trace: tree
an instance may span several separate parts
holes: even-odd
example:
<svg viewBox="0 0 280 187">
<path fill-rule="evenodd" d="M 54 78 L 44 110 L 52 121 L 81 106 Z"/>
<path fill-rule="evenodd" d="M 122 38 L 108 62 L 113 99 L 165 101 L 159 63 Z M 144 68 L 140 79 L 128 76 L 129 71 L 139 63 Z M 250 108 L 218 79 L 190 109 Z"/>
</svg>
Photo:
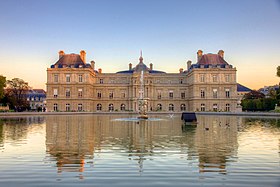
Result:
<svg viewBox="0 0 280 187">
<path fill-rule="evenodd" d="M 0 100 L 4 98 L 4 89 L 6 86 L 6 77 L 5 77 L 1 75 L 0 76 Z"/>
<path fill-rule="evenodd" d="M 276 74 L 279 78 L 280 76 L 280 66 L 277 67 L 277 72 Z"/>
<path fill-rule="evenodd" d="M 8 102 L 10 103 L 11 107 L 15 109 L 17 111 L 23 111 L 23 110 L 28 108 L 28 103 L 26 99 L 26 95 L 29 89 L 28 83 L 23 80 L 18 78 L 13 78 L 15 79 L 9 80 L 7 82 L 7 92 Z"/>
</svg>

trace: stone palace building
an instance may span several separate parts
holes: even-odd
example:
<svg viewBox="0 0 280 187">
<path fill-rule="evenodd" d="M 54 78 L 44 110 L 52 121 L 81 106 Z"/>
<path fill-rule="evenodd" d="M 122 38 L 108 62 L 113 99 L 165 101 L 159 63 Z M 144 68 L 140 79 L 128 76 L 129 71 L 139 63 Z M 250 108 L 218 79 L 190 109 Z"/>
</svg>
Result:
<svg viewBox="0 0 280 187">
<path fill-rule="evenodd" d="M 79 54 L 65 54 L 64 51 L 59 51 L 59 58 L 57 62 L 47 69 L 47 111 L 88 111 L 92 112 L 127 111 L 137 112 L 140 86 L 140 75 L 142 70 L 144 73 L 144 97 L 149 98 L 148 103 L 148 111 L 178 112 L 183 111 L 227 111 L 234 112 L 239 110 L 237 93 L 236 70 L 237 69 L 224 60 L 224 51 L 220 50 L 217 54 L 204 54 L 200 49 L 197 53 L 197 63 L 187 62 L 186 69 L 181 68 L 178 73 L 167 73 L 163 71 L 154 70 L 152 63 L 147 66 L 141 54 L 138 64 L 134 67 L 130 62 L 128 70 L 121 71 L 114 73 L 104 73 L 101 69 L 95 70 L 95 61 L 86 62 L 86 53 L 83 49 Z"/>
</svg>

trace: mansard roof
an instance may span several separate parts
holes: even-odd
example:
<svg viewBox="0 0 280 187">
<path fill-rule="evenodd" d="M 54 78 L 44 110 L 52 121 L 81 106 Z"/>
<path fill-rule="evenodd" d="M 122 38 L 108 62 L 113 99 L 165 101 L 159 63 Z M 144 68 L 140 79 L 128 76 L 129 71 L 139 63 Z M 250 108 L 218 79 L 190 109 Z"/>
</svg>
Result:
<svg viewBox="0 0 280 187">
<path fill-rule="evenodd" d="M 80 55 L 72 53 L 73 54 L 65 54 L 53 65 L 85 65 L 85 64 L 81 58 Z"/>
<path fill-rule="evenodd" d="M 240 92 L 248 92 L 253 91 L 247 87 L 244 86 L 238 83 L 237 84 L 237 91 Z"/>
<path fill-rule="evenodd" d="M 199 65 L 209 65 L 207 64 L 216 65 L 229 65 L 221 56 L 217 54 L 213 54 L 209 53 L 210 54 L 205 54 L 201 56 L 201 57 L 197 63 Z"/>
</svg>

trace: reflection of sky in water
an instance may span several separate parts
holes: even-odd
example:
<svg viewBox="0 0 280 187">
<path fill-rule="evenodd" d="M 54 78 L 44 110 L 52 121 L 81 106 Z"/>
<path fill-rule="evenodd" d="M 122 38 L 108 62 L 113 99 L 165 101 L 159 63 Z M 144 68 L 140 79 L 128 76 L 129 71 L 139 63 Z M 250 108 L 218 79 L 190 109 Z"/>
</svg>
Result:
<svg viewBox="0 0 280 187">
<path fill-rule="evenodd" d="M 269 118 L 265 119 L 222 116 L 198 116 L 198 126 L 183 126 L 179 116 L 153 116 L 148 120 L 138 120 L 135 116 L 93 115 L 84 115 L 82 116 L 52 116 L 0 119 L 0 184 L 18 185 L 25 181 L 35 184 L 56 184 L 73 185 L 82 180 L 87 184 L 102 185 L 131 186 L 132 184 L 160 186 L 181 185 L 187 184 L 200 186 L 205 184 L 220 185 L 224 183 L 242 187 L 245 181 L 247 186 L 277 186 L 279 173 L 280 119 Z"/>
</svg>

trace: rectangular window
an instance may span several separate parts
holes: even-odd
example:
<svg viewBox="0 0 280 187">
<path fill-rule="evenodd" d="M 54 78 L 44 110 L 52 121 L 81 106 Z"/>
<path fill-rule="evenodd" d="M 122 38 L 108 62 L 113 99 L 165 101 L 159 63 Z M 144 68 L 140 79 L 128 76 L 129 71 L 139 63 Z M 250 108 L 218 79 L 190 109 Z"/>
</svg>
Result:
<svg viewBox="0 0 280 187">
<path fill-rule="evenodd" d="M 201 111 L 205 111 L 205 104 L 203 104 L 205 103 L 201 104 Z"/>
<path fill-rule="evenodd" d="M 213 89 L 213 98 L 218 98 L 218 90 L 217 89 Z"/>
<path fill-rule="evenodd" d="M 80 99 L 83 95 L 83 89 L 78 89 L 78 96 Z"/>
<path fill-rule="evenodd" d="M 102 95 L 100 91 L 98 91 L 97 96 L 99 99 L 103 96 Z"/>
<path fill-rule="evenodd" d="M 126 96 L 125 92 L 122 92 L 122 98 L 125 98 Z"/>
<path fill-rule="evenodd" d="M 103 84 L 103 79 L 101 79 L 99 80 L 100 84 Z"/>
<path fill-rule="evenodd" d="M 172 99 L 173 99 L 173 91 L 169 91 L 169 98 Z"/>
<path fill-rule="evenodd" d="M 205 77 L 202 73 L 200 76 L 200 82 L 205 82 Z"/>
<path fill-rule="evenodd" d="M 56 98 L 58 97 L 58 89 L 53 89 L 53 93 L 55 99 Z"/>
<path fill-rule="evenodd" d="M 185 99 L 185 92 L 182 92 L 181 95 L 181 99 Z"/>
<path fill-rule="evenodd" d="M 218 76 L 216 75 L 212 75 L 213 82 L 218 82 Z"/>
<path fill-rule="evenodd" d="M 157 96 L 159 100 L 160 98 L 161 100 L 161 91 L 158 90 Z"/>
<path fill-rule="evenodd" d="M 109 94 L 109 98 L 112 99 L 113 99 L 114 95 L 113 92 L 110 92 Z"/>
<path fill-rule="evenodd" d="M 83 82 L 83 76 L 82 75 L 78 75 L 78 80 L 79 82 Z"/>
<path fill-rule="evenodd" d="M 54 109 L 53 107 L 54 111 L 58 111 L 58 105 L 56 103 L 53 105 Z"/>
<path fill-rule="evenodd" d="M 66 82 L 68 82 L 69 84 L 70 80 L 70 74 L 66 74 Z"/>
<path fill-rule="evenodd" d="M 66 104 L 66 111 L 70 111 L 70 104 Z"/>
<path fill-rule="evenodd" d="M 205 98 L 205 90 L 203 89 L 201 89 L 201 98 Z"/>
<path fill-rule="evenodd" d="M 230 89 L 225 89 L 225 94 L 226 98 L 230 98 Z"/>
<path fill-rule="evenodd" d="M 54 74 L 54 82 L 57 83 L 58 83 L 58 74 Z"/>
<path fill-rule="evenodd" d="M 225 77 L 225 82 L 230 82 L 230 75 L 226 74 Z"/>
<path fill-rule="evenodd" d="M 67 88 L 65 94 L 66 92 L 66 98 L 69 98 L 70 96 L 70 90 L 71 89 Z"/>
</svg>

